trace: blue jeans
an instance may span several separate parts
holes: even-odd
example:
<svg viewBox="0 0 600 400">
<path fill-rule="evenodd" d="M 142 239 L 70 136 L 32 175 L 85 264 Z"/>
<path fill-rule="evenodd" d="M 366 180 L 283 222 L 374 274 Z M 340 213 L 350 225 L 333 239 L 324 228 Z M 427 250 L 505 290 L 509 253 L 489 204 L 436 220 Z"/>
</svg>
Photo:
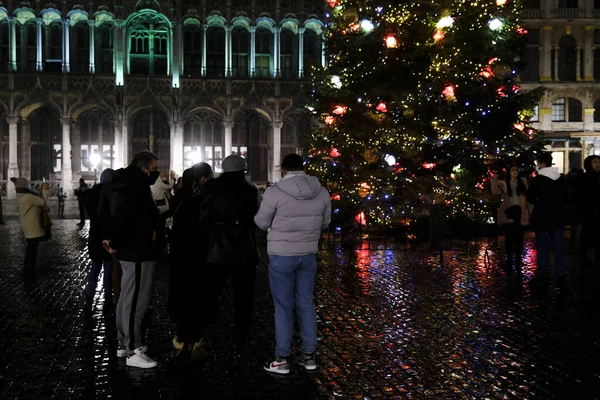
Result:
<svg viewBox="0 0 600 400">
<path fill-rule="evenodd" d="M 104 273 L 103 278 L 104 284 L 105 296 L 112 296 L 112 275 L 113 265 L 112 261 L 92 261 L 92 266 L 88 281 L 88 284 L 85 290 L 85 294 L 90 297 L 94 296 L 97 286 L 98 278 L 103 265 L 104 263 Z"/>
<path fill-rule="evenodd" d="M 276 354 L 281 357 L 288 357 L 291 353 L 291 345 L 294 329 L 294 318 L 293 311 L 295 303 L 299 321 L 303 353 L 308 354 L 315 352 L 317 341 L 317 330 L 316 311 L 313 299 L 313 294 L 317 265 L 315 253 L 299 256 L 285 256 L 271 255 L 269 262 L 269 280 L 275 308 L 275 320 Z"/>
<path fill-rule="evenodd" d="M 551 246 L 554 254 L 556 275 L 559 277 L 565 276 L 564 238 L 564 228 L 558 228 L 557 229 L 543 230 L 536 230 L 535 233 L 537 255 L 538 269 L 539 267 L 538 275 L 542 278 L 546 278 L 548 275 L 549 263 L 549 251 Z"/>
</svg>

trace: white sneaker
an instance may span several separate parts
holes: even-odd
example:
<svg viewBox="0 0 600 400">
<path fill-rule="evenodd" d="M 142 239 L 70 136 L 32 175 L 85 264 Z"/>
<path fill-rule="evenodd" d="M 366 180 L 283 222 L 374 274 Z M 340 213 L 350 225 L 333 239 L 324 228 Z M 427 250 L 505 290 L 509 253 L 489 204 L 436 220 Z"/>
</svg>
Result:
<svg viewBox="0 0 600 400">
<path fill-rule="evenodd" d="M 118 345 L 117 352 L 117 356 L 118 358 L 122 358 L 127 356 L 129 352 L 126 346 L 123 345 L 119 343 Z M 145 353 L 147 350 L 147 346 L 144 345 L 139 348 L 141 352 Z"/>
<path fill-rule="evenodd" d="M 152 368 L 157 367 L 158 363 L 150 358 L 150 357 L 141 350 L 141 346 L 140 348 L 136 349 L 133 354 L 127 356 L 126 363 L 127 366 L 141 368 L 145 369 L 148 368 Z"/>
</svg>

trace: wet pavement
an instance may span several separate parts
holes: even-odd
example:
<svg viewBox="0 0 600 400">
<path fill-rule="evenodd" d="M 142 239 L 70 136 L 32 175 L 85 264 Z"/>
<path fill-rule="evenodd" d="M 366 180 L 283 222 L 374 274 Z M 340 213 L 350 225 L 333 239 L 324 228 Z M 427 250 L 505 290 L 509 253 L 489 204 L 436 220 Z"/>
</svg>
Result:
<svg viewBox="0 0 600 400">
<path fill-rule="evenodd" d="M 266 276 L 266 266 L 261 264 L 256 290 L 256 319 L 241 367 L 233 370 L 227 363 L 229 328 L 232 318 L 230 295 L 224 294 L 219 327 L 209 334 L 210 355 L 205 364 L 182 370 L 171 361 L 173 328 L 166 314 L 167 270 L 164 265 L 157 269 L 146 335 L 150 355 L 156 358 L 160 366 L 152 371 L 125 367 L 124 361 L 116 358 L 116 337 L 113 316 L 103 312 L 103 296 L 99 289 L 91 312 L 85 312 L 82 292 L 90 266 L 86 246 L 87 228 L 78 229 L 75 221 L 55 221 L 52 241 L 41 246 L 36 283 L 25 285 L 20 274 L 24 244 L 16 220 L 0 228 L 0 399 L 227 399 L 232 398 L 273 399 L 600 399 L 600 292 L 594 275 L 581 279 L 575 266 L 571 266 L 567 290 L 561 292 L 552 281 L 549 290 L 532 290 L 530 280 L 534 272 L 535 252 L 528 243 L 523 274 L 507 274 L 500 266 L 496 240 L 480 242 L 470 251 L 444 251 L 442 261 L 438 252 L 422 251 L 366 250 L 350 252 L 333 248 L 321 253 L 316 295 L 319 323 L 318 371 L 310 374 L 295 367 L 289 377 L 271 376 L 261 370 L 261 365 L 273 352 L 273 309 Z"/>
</svg>

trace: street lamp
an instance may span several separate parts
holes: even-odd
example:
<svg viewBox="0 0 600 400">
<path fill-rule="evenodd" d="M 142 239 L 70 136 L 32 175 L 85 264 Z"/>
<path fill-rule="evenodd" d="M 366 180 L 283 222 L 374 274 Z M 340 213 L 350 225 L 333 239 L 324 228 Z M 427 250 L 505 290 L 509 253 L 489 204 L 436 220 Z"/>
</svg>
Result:
<svg viewBox="0 0 600 400">
<path fill-rule="evenodd" d="M 97 169 L 101 161 L 101 158 L 99 154 L 97 153 L 93 153 L 90 157 L 90 163 L 94 168 L 94 184 L 96 184 L 97 180 Z"/>
</svg>

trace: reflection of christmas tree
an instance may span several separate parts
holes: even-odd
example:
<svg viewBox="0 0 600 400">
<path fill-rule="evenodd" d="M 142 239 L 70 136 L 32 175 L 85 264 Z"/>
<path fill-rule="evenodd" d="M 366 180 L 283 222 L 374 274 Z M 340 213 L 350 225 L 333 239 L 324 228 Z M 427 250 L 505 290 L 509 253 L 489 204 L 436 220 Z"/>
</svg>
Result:
<svg viewBox="0 0 600 400">
<path fill-rule="evenodd" d="M 529 93 L 521 92 L 517 80 L 518 60 L 524 45 L 525 28 L 519 25 L 518 18 L 521 8 L 512 1 L 502 0 L 477 2 L 473 1 L 443 0 L 437 2 L 382 0 L 327 0 L 330 7 L 327 35 L 328 66 L 314 74 L 315 102 L 310 108 L 322 121 L 322 127 L 314 132 L 308 142 L 311 172 L 326 182 L 334 200 L 338 200 L 340 205 L 355 205 L 354 211 L 365 210 L 367 218 L 382 223 L 398 223 L 408 207 L 417 214 L 429 209 L 431 204 L 449 205 L 455 211 L 464 211 L 480 201 L 490 166 L 502 158 L 527 160 L 535 134 L 528 124 L 528 116 L 542 93 L 540 89 Z"/>
</svg>

